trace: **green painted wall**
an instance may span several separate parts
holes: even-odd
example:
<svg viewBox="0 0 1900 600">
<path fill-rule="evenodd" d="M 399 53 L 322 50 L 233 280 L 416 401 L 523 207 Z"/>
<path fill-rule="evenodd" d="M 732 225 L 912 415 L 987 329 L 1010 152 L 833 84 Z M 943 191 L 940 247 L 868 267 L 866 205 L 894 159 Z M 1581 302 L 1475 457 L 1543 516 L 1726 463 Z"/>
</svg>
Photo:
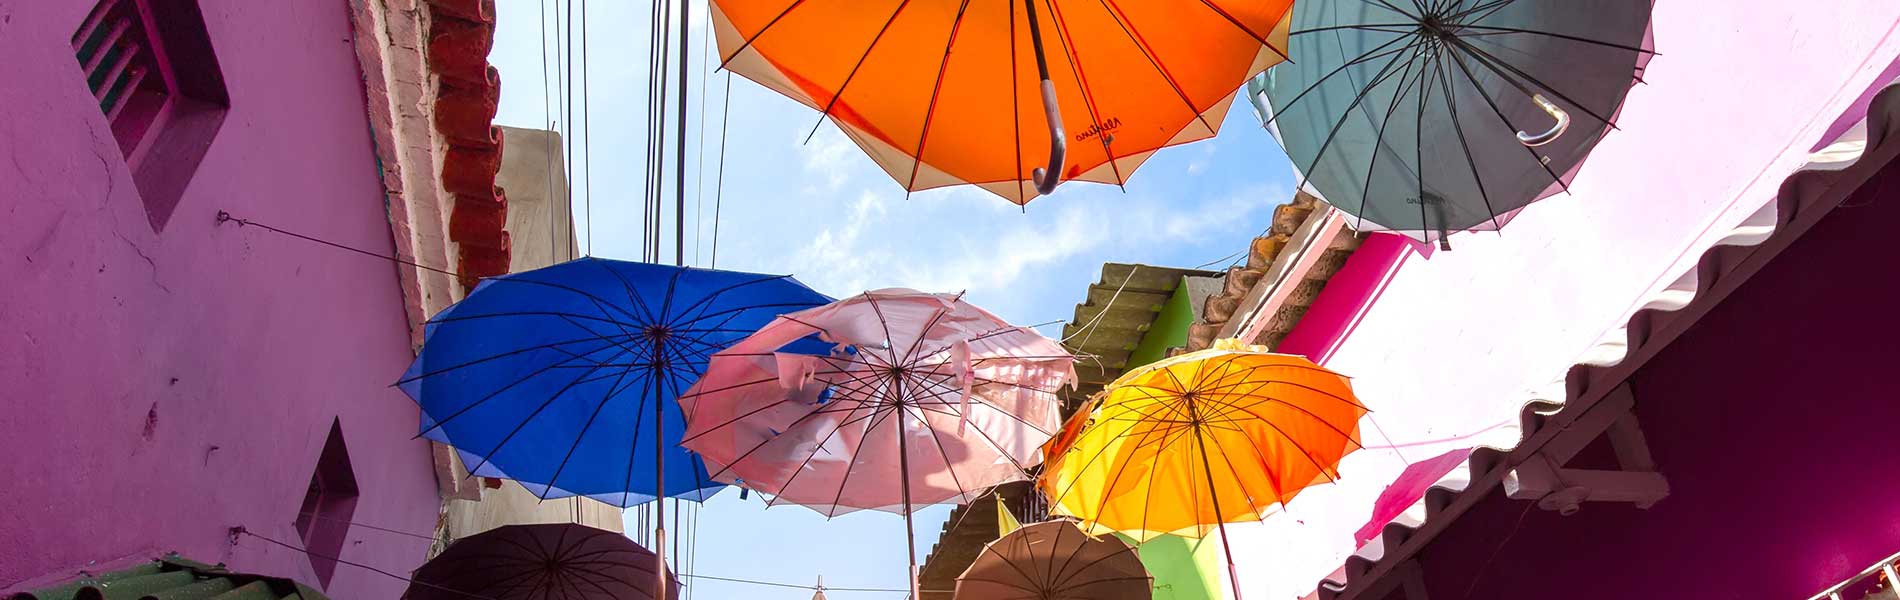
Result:
<svg viewBox="0 0 1900 600">
<path fill-rule="evenodd" d="M 1154 600 L 1221 600 L 1221 587 L 1219 581 L 1220 558 L 1217 538 L 1212 535 L 1198 540 L 1173 536 L 1163 536 L 1138 546 L 1142 561 L 1154 579 Z M 1169 349 L 1186 345 L 1189 327 L 1194 320 L 1192 303 L 1187 286 L 1183 283 L 1178 285 L 1130 355 L 1127 367 L 1131 369 L 1165 358 Z M 1124 537 L 1132 545 L 1134 540 Z"/>
<path fill-rule="evenodd" d="M 1166 357 L 1169 348 L 1185 345 L 1189 327 L 1193 321 L 1193 310 L 1186 285 L 1178 283 L 1172 294 L 1132 352 L 1127 366 L 1131 369 Z"/>
</svg>

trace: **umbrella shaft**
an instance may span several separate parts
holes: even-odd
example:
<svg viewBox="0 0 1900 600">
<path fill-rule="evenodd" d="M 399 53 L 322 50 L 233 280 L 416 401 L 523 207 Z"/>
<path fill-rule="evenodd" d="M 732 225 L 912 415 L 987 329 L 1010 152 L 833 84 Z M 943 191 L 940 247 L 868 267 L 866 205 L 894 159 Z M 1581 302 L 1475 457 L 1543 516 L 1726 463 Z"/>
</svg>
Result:
<svg viewBox="0 0 1900 600">
<path fill-rule="evenodd" d="M 1039 22 L 1034 5 L 1034 0 L 1024 0 L 1031 39 L 1040 78 L 1045 81 L 1050 79 L 1040 31 Z"/>
<path fill-rule="evenodd" d="M 654 403 L 655 493 L 655 515 L 654 544 L 656 585 L 654 599 L 661 600 L 667 598 L 668 579 L 665 566 L 665 514 L 664 453 L 665 447 L 663 418 L 664 410 L 663 385 L 654 385 Z M 656 336 L 653 343 L 653 377 L 665 372 L 666 364 L 664 350 L 665 336 Z"/>
<path fill-rule="evenodd" d="M 903 517 L 906 531 L 907 551 L 906 556 L 908 563 L 907 580 L 911 600 L 921 600 L 918 584 L 918 571 L 916 563 L 915 540 L 909 484 L 908 449 L 904 419 L 905 415 L 900 405 L 897 416 L 897 436 L 899 449 L 900 489 Z"/>
</svg>

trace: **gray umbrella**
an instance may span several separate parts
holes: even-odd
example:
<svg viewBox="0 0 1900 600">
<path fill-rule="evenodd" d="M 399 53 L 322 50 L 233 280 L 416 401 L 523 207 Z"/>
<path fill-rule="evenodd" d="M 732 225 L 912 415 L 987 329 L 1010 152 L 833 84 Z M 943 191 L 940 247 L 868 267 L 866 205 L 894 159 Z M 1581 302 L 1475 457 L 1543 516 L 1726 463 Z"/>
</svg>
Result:
<svg viewBox="0 0 1900 600">
<path fill-rule="evenodd" d="M 1592 148 L 1611 129 L 1629 89 L 1653 54 L 1649 31 L 1652 0 L 1310 0 L 1295 4 L 1289 61 L 1251 82 L 1249 94 L 1308 185 L 1336 208 L 1355 216 L 1359 230 L 1389 230 L 1440 243 L 1449 232 L 1500 227 L 1515 210 L 1564 189 Z"/>
</svg>

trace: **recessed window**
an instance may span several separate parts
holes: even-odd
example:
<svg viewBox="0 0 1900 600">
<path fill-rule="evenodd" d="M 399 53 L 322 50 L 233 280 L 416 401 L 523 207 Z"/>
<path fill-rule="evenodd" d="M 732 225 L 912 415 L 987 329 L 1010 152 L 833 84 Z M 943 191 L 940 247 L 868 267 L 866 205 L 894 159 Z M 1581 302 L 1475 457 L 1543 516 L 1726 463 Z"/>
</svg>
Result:
<svg viewBox="0 0 1900 600">
<path fill-rule="evenodd" d="M 101 0 L 70 39 L 86 85 L 105 118 L 130 168 L 154 230 L 161 230 L 204 157 L 229 107 L 229 97 L 196 0 Z"/>
<path fill-rule="evenodd" d="M 343 549 L 358 496 L 358 490 L 339 423 L 334 421 L 312 476 L 295 524 L 320 585 L 327 588 Z"/>
</svg>

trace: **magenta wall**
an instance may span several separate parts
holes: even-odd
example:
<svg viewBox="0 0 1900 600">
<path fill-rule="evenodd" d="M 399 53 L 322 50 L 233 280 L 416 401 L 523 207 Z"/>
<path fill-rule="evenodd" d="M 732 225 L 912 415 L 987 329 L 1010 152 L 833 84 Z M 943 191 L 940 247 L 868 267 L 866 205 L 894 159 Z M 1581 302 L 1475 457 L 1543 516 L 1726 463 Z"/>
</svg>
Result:
<svg viewBox="0 0 1900 600">
<path fill-rule="evenodd" d="M 415 440 L 417 410 L 390 385 L 410 358 L 402 302 L 392 264 L 264 232 L 213 223 L 218 210 L 384 253 L 392 244 L 365 114 L 362 77 L 354 56 L 346 0 L 200 0 L 231 98 L 231 111 L 165 229 L 154 233 L 124 160 L 83 82 L 68 40 L 92 6 L 91 0 L 0 0 L 0 203 L 0 591 L 87 566 L 174 550 L 200 560 L 314 581 L 305 556 L 227 532 L 235 526 L 296 544 L 292 523 L 332 419 L 340 419 L 362 495 L 353 518 L 364 523 L 427 534 L 438 507 L 428 447 Z M 345 543 L 344 558 L 400 573 L 421 563 L 428 541 L 357 528 Z M 330 589 L 337 598 L 395 598 L 402 582 L 342 565 Z"/>
<path fill-rule="evenodd" d="M 1900 549 L 1900 444 L 1893 435 L 1900 411 L 1891 374 L 1900 361 L 1900 315 L 1900 255 L 1893 252 L 1891 224 L 1900 222 L 1900 165 L 1891 165 L 1639 371 L 1631 380 L 1640 421 L 1673 493 L 1647 512 L 1618 504 L 1587 504 L 1571 518 L 1533 509 L 1495 494 L 1465 515 L 1425 551 L 1421 558 L 1432 598 L 1510 598 L 1579 599 L 1626 598 L 1804 598 Z"/>
</svg>

